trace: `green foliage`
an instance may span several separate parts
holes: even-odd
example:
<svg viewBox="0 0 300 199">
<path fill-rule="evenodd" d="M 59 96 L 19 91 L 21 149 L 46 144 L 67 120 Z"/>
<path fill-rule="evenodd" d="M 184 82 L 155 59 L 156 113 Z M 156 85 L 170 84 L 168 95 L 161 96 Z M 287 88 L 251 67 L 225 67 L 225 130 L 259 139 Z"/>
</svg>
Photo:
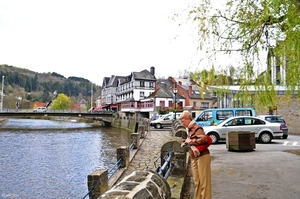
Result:
<svg viewBox="0 0 300 199">
<path fill-rule="evenodd" d="M 71 101 L 69 97 L 64 94 L 60 93 L 61 94 L 58 94 L 56 98 L 53 102 L 51 108 L 51 109 L 56 110 L 66 110 L 70 109 L 71 105 Z"/>
<path fill-rule="evenodd" d="M 220 96 L 227 92 L 226 85 L 230 83 L 229 79 L 221 77 L 220 74 L 224 74 L 223 69 L 229 66 L 218 67 L 218 72 L 214 67 L 218 62 L 217 55 L 221 54 L 230 55 L 241 55 L 241 59 L 232 72 L 231 77 L 238 77 L 236 80 L 241 89 L 239 96 L 243 103 L 252 103 L 249 99 L 251 93 L 248 94 L 248 87 L 253 85 L 258 92 L 255 95 L 255 103 L 264 106 L 276 106 L 278 98 L 273 86 L 280 85 L 287 87 L 287 95 L 293 94 L 298 88 L 300 81 L 300 71 L 299 67 L 300 59 L 300 5 L 299 0 L 229 0 L 222 1 L 210 0 L 205 0 L 190 6 L 182 15 L 188 16 L 188 21 L 192 21 L 196 28 L 198 36 L 199 50 L 206 55 L 206 61 L 211 64 L 202 65 L 205 69 L 197 72 L 193 75 L 193 79 L 199 84 L 203 83 L 206 85 L 223 85 L 223 89 L 218 91 Z M 276 83 L 272 82 L 270 76 L 271 66 L 274 66 L 274 60 L 276 66 L 281 66 L 286 72 L 286 79 L 279 78 L 279 82 Z M 262 62 L 262 53 L 265 54 L 269 51 L 269 58 L 268 63 Z M 210 72 L 208 68 L 213 68 Z M 273 58 L 273 64 L 270 59 Z"/>
<path fill-rule="evenodd" d="M 55 72 L 51 73 L 51 75 L 56 77 L 65 78 L 64 76 L 59 74 Z"/>
<path fill-rule="evenodd" d="M 21 107 L 25 107 L 32 108 L 27 104 L 32 104 L 32 102 L 48 102 L 54 98 L 53 93 L 55 90 L 58 93 L 63 93 L 68 96 L 72 97 L 74 99 L 74 103 L 78 103 L 79 100 L 84 99 L 87 101 L 90 101 L 91 91 L 91 82 L 83 78 L 77 77 L 79 78 L 73 77 L 67 79 L 61 75 L 54 72 L 45 74 L 46 73 L 38 73 L 24 69 L 3 64 L 4 65 L 0 65 L 0 78 L 5 75 L 4 88 L 4 92 L 5 96 L 4 103 L 4 107 L 10 108 L 14 108 L 14 104 L 16 101 L 16 97 L 22 96 Z M 100 96 L 101 92 L 101 87 L 94 84 L 92 86 L 94 96 Z M 1 86 L 1 80 L 0 83 Z"/>
</svg>

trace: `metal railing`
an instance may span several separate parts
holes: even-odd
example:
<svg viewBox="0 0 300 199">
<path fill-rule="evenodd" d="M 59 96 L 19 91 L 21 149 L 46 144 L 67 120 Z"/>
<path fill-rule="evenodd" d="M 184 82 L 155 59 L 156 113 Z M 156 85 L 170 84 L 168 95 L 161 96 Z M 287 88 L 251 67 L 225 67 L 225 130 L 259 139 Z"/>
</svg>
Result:
<svg viewBox="0 0 300 199">
<path fill-rule="evenodd" d="M 134 140 L 129 147 L 129 151 L 132 151 L 133 150 L 136 143 L 135 142 Z"/>
<path fill-rule="evenodd" d="M 115 164 L 108 170 L 108 180 L 112 178 L 114 174 L 118 171 L 121 165 L 121 163 L 123 159 L 121 158 L 119 158 Z M 93 192 L 94 188 L 93 188 L 89 190 L 88 193 L 81 199 L 85 199 L 88 195 L 89 197 L 89 194 Z M 129 149 L 131 151 L 132 151 L 134 147 L 135 143 L 135 141 L 134 141 L 130 144 Z M 93 195 L 88 199 L 92 199 L 94 195 L 93 193 Z"/>
<path fill-rule="evenodd" d="M 174 151 L 167 153 L 166 156 L 164 158 L 165 161 L 163 165 L 157 168 L 157 173 L 162 176 L 166 179 L 168 178 L 171 172 L 175 165 L 171 161 L 171 160 L 174 156 L 175 155 Z"/>
<path fill-rule="evenodd" d="M 84 199 L 88 196 L 90 196 L 88 195 L 94 191 L 94 188 L 93 188 L 89 190 L 88 193 L 81 199 Z M 93 193 L 93 195 L 89 197 L 89 199 L 93 199 L 94 195 Z"/>
<path fill-rule="evenodd" d="M 119 169 L 121 164 L 122 158 L 119 158 L 115 165 L 111 168 L 108 170 L 108 181 Z"/>
</svg>

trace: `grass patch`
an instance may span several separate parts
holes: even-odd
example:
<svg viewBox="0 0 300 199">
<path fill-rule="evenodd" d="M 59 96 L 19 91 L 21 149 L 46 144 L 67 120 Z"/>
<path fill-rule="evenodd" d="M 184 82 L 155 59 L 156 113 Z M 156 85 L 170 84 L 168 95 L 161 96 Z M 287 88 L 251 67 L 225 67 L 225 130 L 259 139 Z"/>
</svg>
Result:
<svg viewBox="0 0 300 199">
<path fill-rule="evenodd" d="M 297 155 L 299 155 L 300 157 L 300 149 L 296 150 L 285 150 L 285 152 L 291 153 Z"/>
</svg>

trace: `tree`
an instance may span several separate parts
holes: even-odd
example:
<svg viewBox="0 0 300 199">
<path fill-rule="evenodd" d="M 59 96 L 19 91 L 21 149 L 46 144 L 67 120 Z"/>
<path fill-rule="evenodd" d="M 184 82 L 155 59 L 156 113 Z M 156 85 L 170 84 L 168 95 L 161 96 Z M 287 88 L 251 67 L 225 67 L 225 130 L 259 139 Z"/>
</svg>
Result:
<svg viewBox="0 0 300 199">
<path fill-rule="evenodd" d="M 58 110 L 66 110 L 70 109 L 71 105 L 71 101 L 68 96 L 65 95 L 65 94 L 59 93 L 61 94 L 58 94 L 51 107 L 51 109 Z"/>
<path fill-rule="evenodd" d="M 218 65 L 217 58 L 218 54 L 233 55 L 240 55 L 239 65 L 234 67 L 239 73 L 239 81 L 242 94 L 246 91 L 249 85 L 254 85 L 257 91 L 258 99 L 257 103 L 264 106 L 270 103 L 273 107 L 276 103 L 276 92 L 274 89 L 275 84 L 287 87 L 287 95 L 292 94 L 294 90 L 297 90 L 300 82 L 300 72 L 299 68 L 300 58 L 300 0 L 230 0 L 224 1 L 208 0 L 204 0 L 199 3 L 188 8 L 188 13 L 183 13 L 196 25 L 199 45 L 199 50 L 205 53 L 211 64 L 212 70 L 209 71 L 210 75 L 205 74 L 200 71 L 196 71 L 194 77 L 196 81 L 200 79 L 205 80 L 206 76 L 229 75 L 229 72 L 223 67 Z M 276 66 L 281 66 L 286 72 L 286 79 L 275 83 L 271 81 L 270 71 L 272 66 L 272 59 Z M 262 58 L 268 60 L 268 66 L 264 61 L 262 64 Z M 212 85 L 218 85 L 218 82 L 214 81 Z M 216 68 L 222 68 L 222 70 L 216 70 Z"/>
</svg>

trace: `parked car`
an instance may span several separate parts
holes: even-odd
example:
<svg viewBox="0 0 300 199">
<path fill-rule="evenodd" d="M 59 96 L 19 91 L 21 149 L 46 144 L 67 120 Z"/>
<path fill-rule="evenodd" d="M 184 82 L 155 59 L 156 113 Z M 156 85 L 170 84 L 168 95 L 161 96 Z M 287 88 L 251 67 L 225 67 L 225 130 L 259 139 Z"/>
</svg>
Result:
<svg viewBox="0 0 300 199">
<path fill-rule="evenodd" d="M 150 120 L 151 121 L 152 121 L 156 120 L 162 116 L 163 115 L 155 115 L 151 117 Z"/>
<path fill-rule="evenodd" d="M 281 116 L 275 115 L 260 115 L 256 117 L 263 119 L 272 123 L 280 123 L 282 127 L 283 131 L 283 135 L 282 137 L 283 139 L 287 139 L 288 135 L 288 129 L 287 125 L 285 121 Z"/>
<path fill-rule="evenodd" d="M 219 124 L 215 126 L 207 126 L 203 127 L 204 131 L 207 135 L 210 135 L 213 141 L 212 143 L 216 143 L 220 141 L 221 140 L 225 140 L 226 138 L 226 133 L 228 132 L 245 131 L 250 131 L 255 132 L 255 138 L 260 142 L 264 143 L 268 143 L 272 141 L 272 139 L 277 138 L 281 138 L 283 135 L 283 131 L 282 127 L 280 123 L 272 123 L 262 119 L 256 117 L 246 116 L 240 116 L 236 117 L 232 117 L 225 120 Z"/>
<path fill-rule="evenodd" d="M 152 127 L 159 129 L 169 126 L 170 128 L 174 119 L 174 115 L 175 113 L 169 113 L 164 115 L 163 115 L 157 119 L 156 120 L 150 121 L 150 126 L 154 126 Z M 181 113 L 176 113 L 176 118 L 177 120 L 180 117 Z"/>
<path fill-rule="evenodd" d="M 47 110 L 47 108 L 45 107 L 38 107 L 34 109 L 33 108 L 33 112 L 46 112 Z"/>
</svg>

